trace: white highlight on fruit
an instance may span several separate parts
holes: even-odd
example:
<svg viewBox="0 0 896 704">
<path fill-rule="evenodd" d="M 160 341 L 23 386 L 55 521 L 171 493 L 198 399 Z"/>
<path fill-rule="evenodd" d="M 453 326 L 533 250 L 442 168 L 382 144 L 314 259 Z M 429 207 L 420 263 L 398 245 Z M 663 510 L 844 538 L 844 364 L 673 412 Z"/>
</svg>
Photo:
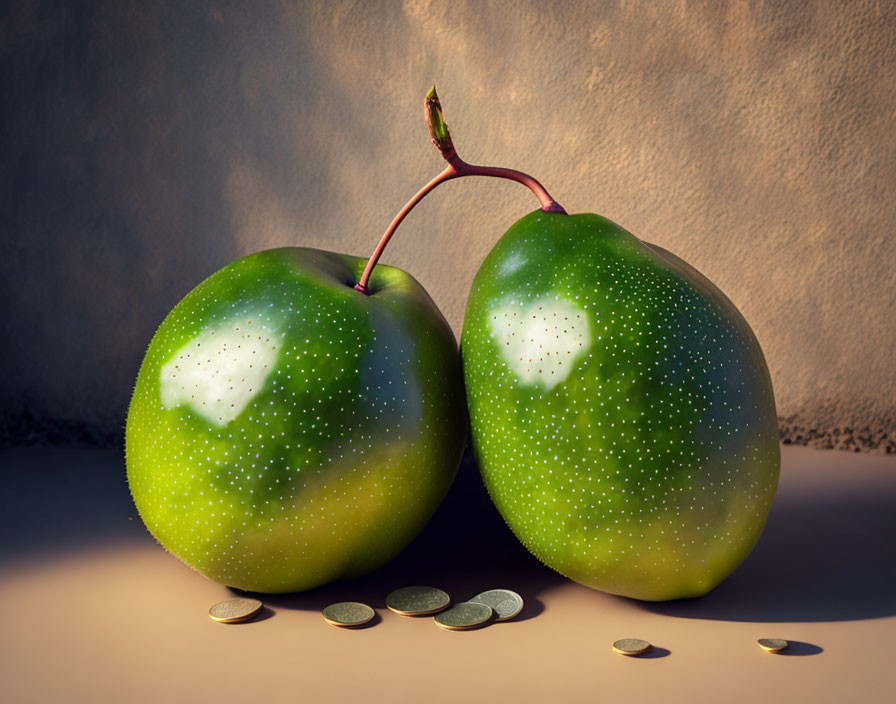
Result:
<svg viewBox="0 0 896 704">
<path fill-rule="evenodd" d="M 232 321 L 225 327 L 206 331 L 182 347 L 162 369 L 160 375 L 161 400 L 164 407 L 169 408 L 185 404 L 197 414 L 209 421 L 222 426 L 235 419 L 258 393 L 274 366 L 280 341 L 278 336 L 272 335 L 266 327 L 246 321 Z"/>
<path fill-rule="evenodd" d="M 541 385 L 549 390 L 566 380 L 579 358 L 587 352 L 591 339 L 587 314 L 576 305 L 566 301 L 544 299 L 526 306 L 510 305 L 495 309 L 491 322 L 492 336 L 500 346 L 503 357 L 523 385 Z"/>
</svg>

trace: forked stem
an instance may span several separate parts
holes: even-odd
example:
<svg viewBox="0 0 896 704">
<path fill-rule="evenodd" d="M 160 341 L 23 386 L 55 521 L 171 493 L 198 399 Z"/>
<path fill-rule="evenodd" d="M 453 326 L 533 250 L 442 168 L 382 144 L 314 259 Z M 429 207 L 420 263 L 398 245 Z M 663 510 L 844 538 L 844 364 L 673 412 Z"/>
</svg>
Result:
<svg viewBox="0 0 896 704">
<path fill-rule="evenodd" d="M 432 140 L 448 164 L 446 168 L 417 192 L 399 212 L 386 230 L 369 260 L 358 282 L 353 288 L 370 296 L 368 285 L 372 272 L 389 241 L 403 220 L 424 197 L 441 183 L 457 178 L 468 176 L 487 176 L 512 180 L 527 186 L 536 196 L 540 202 L 542 211 L 566 214 L 565 209 L 553 199 L 543 186 L 534 177 L 519 171 L 504 168 L 468 164 L 461 159 L 454 148 L 449 131 L 444 119 L 435 87 L 434 85 L 427 95 L 425 103 L 425 116 Z"/>
</svg>

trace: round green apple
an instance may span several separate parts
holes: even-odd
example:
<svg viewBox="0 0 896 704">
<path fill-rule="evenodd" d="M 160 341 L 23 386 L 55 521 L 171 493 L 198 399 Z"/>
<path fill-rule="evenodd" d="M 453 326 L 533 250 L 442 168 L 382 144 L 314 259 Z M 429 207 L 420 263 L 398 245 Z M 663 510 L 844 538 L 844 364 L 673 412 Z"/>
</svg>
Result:
<svg viewBox="0 0 896 704">
<path fill-rule="evenodd" d="M 756 543 L 767 517 L 778 480 L 780 457 L 773 393 L 768 370 L 756 338 L 734 305 L 705 277 L 671 253 L 641 241 L 611 221 L 594 214 L 569 215 L 536 211 L 516 222 L 485 259 L 475 279 L 465 315 L 461 346 L 474 449 L 489 493 L 512 530 L 538 558 L 561 573 L 592 588 L 645 600 L 665 600 L 702 595 L 717 585 L 739 565 Z"/>
<path fill-rule="evenodd" d="M 452 331 L 425 290 L 405 271 L 380 264 L 371 275 L 368 296 L 353 288 L 367 260 L 312 249 L 286 248 L 261 252 L 238 260 L 201 283 L 172 310 L 152 340 L 140 370 L 127 419 L 126 444 L 128 482 L 141 517 L 156 539 L 177 557 L 206 576 L 227 585 L 262 592 L 295 592 L 367 572 L 391 560 L 418 533 L 446 494 L 460 462 L 466 429 L 460 361 Z"/>
</svg>

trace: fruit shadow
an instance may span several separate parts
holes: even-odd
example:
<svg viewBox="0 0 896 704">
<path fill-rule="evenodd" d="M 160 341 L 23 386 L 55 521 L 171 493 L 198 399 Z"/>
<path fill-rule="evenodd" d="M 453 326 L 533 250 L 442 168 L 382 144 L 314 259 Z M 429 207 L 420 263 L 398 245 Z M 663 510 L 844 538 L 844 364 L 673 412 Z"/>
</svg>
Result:
<svg viewBox="0 0 896 704">
<path fill-rule="evenodd" d="M 788 479 L 786 465 L 782 471 L 782 480 L 765 529 L 756 547 L 740 568 L 712 592 L 700 598 L 661 603 L 638 602 L 647 610 L 673 617 L 735 621 L 776 622 L 820 622 L 879 618 L 896 615 L 896 562 L 892 539 L 896 534 L 896 477 L 889 473 L 849 472 L 850 477 L 815 481 L 810 472 L 796 481 Z M 793 642 L 789 654 L 815 654 L 801 651 Z"/>
<path fill-rule="evenodd" d="M 487 589 L 504 588 L 518 592 L 524 600 L 524 610 L 509 623 L 535 618 L 544 612 L 545 606 L 537 595 L 564 582 L 565 578 L 543 565 L 522 546 L 506 525 L 488 497 L 474 459 L 468 449 L 453 485 L 441 506 L 425 528 L 402 553 L 387 565 L 372 573 L 355 579 L 328 584 L 307 592 L 288 594 L 251 594 L 273 608 L 319 610 L 336 601 L 361 601 L 377 609 L 384 609 L 387 594 L 400 587 L 423 584 L 448 591 L 453 603 L 464 601 Z M 243 591 L 232 589 L 235 594 L 246 595 Z"/>
<path fill-rule="evenodd" d="M 48 557 L 92 551 L 110 545 L 148 545 L 154 542 L 140 519 L 129 493 L 125 475 L 123 452 L 119 449 L 96 449 L 25 447 L 0 450 L 0 475 L 4 488 L 0 493 L 0 570 L 9 565 L 38 560 Z"/>
</svg>

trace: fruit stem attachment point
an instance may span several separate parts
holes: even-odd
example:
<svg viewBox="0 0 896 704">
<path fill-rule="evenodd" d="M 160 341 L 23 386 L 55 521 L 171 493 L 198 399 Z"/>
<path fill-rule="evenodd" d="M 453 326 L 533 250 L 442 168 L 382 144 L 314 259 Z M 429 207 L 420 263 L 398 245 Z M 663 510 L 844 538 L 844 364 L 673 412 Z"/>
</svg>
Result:
<svg viewBox="0 0 896 704">
<path fill-rule="evenodd" d="M 444 118 L 434 84 L 425 98 L 424 114 L 433 144 L 437 147 L 448 165 L 441 173 L 420 189 L 395 217 L 388 227 L 370 258 L 358 282 L 354 287 L 359 292 L 370 295 L 368 285 L 370 276 L 387 244 L 398 227 L 411 210 L 431 191 L 440 184 L 446 181 L 465 176 L 487 176 L 512 180 L 527 186 L 537 197 L 544 212 L 567 214 L 564 208 L 552 198 L 545 188 L 533 177 L 520 171 L 499 167 L 492 167 L 469 164 L 461 159 L 455 150 L 447 124 Z"/>
</svg>

